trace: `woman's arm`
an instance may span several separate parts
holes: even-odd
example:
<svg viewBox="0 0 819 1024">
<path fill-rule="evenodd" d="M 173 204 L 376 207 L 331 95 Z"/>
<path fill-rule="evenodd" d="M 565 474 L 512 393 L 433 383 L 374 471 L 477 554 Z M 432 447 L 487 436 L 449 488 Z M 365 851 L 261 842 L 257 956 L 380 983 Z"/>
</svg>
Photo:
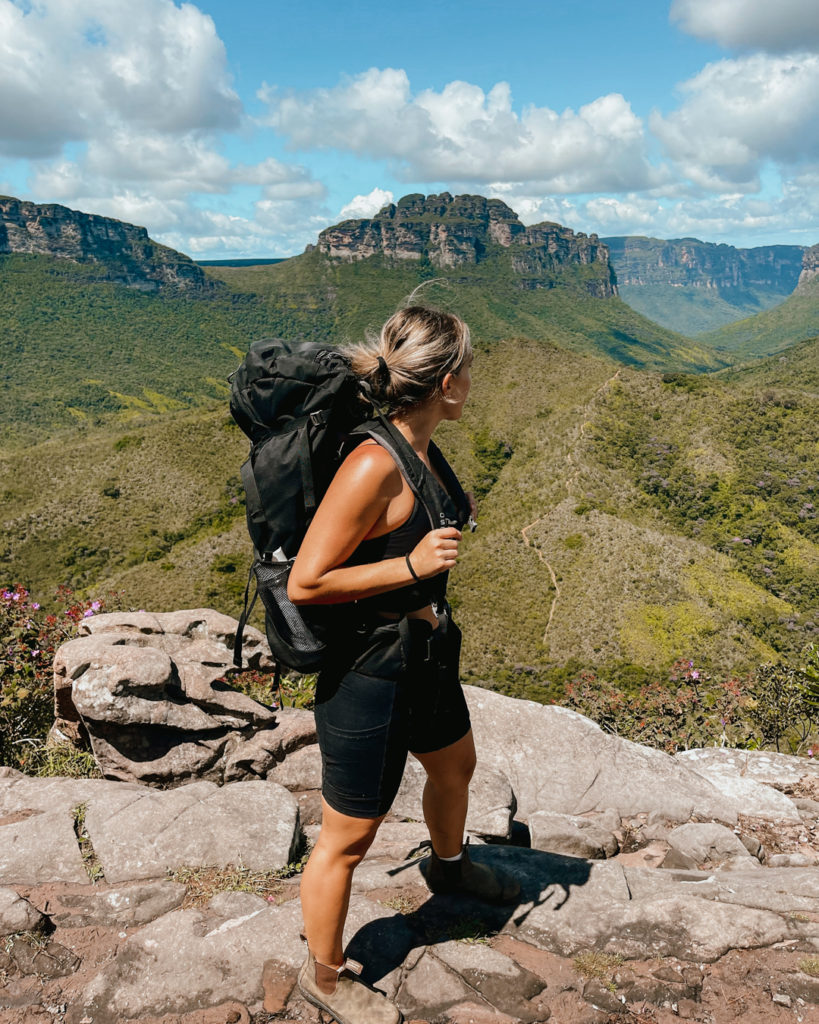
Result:
<svg viewBox="0 0 819 1024">
<path fill-rule="evenodd" d="M 373 596 L 411 584 L 413 578 L 403 556 L 374 563 L 354 566 L 344 566 L 357 547 L 377 526 L 385 522 L 390 504 L 401 496 L 404 486 L 403 479 L 390 454 L 378 445 L 361 445 L 349 455 L 337 472 L 324 497 L 305 536 L 289 576 L 288 595 L 293 604 L 334 604 Z M 430 531 L 409 555 L 418 578 L 429 578 L 455 565 L 461 534 L 455 527 Z"/>
</svg>

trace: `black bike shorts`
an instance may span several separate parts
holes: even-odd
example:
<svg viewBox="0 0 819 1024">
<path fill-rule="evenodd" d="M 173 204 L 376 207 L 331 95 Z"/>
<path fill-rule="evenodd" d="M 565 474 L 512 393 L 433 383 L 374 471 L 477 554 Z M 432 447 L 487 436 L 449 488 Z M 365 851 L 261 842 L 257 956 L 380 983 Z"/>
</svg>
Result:
<svg viewBox="0 0 819 1024">
<path fill-rule="evenodd" d="M 400 786 L 408 752 L 425 753 L 442 749 L 464 737 L 470 729 L 469 712 L 459 679 L 460 629 L 446 616 L 437 630 L 421 619 L 404 619 L 360 630 L 355 638 L 352 660 L 346 657 L 347 670 L 325 669 L 319 677 L 316 690 L 315 720 L 322 759 L 322 795 L 330 806 L 344 815 L 373 819 L 387 813 Z"/>
</svg>

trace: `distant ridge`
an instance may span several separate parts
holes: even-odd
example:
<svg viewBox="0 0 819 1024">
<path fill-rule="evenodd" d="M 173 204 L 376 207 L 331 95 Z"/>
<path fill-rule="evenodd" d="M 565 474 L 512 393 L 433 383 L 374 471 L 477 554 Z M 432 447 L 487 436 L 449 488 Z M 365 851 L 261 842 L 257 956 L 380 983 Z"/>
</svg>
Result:
<svg viewBox="0 0 819 1024">
<path fill-rule="evenodd" d="M 197 266 L 205 267 L 212 266 L 243 267 L 273 265 L 284 261 L 287 257 L 279 258 L 253 258 L 233 259 L 211 260 L 195 260 Z"/>
<path fill-rule="evenodd" d="M 621 295 L 633 308 L 667 327 L 691 335 L 698 335 L 771 308 L 781 302 L 794 291 L 800 278 L 804 246 L 776 245 L 742 249 L 729 245 L 704 242 L 695 238 L 660 239 L 641 236 L 606 237 Z"/>
<path fill-rule="evenodd" d="M 150 239 L 146 229 L 111 218 L 74 210 L 58 204 L 37 204 L 10 197 L 0 197 L 0 255 L 21 255 L 48 256 L 80 264 L 98 264 L 101 272 L 97 278 L 149 292 L 163 290 L 178 292 L 199 292 L 210 287 L 201 269 L 187 256 Z"/>
</svg>

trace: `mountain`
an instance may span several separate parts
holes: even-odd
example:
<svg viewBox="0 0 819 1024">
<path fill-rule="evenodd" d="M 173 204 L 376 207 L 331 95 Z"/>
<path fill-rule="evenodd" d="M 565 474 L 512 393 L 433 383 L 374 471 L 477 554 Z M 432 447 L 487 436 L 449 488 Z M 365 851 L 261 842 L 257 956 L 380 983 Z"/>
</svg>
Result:
<svg viewBox="0 0 819 1024">
<path fill-rule="evenodd" d="M 621 297 L 642 314 L 669 328 L 690 336 L 699 334 L 763 311 L 780 303 L 796 289 L 802 269 L 803 246 L 779 245 L 740 249 L 724 244 L 707 243 L 693 238 L 665 240 L 639 236 L 606 237 Z"/>
<path fill-rule="evenodd" d="M 734 363 L 780 353 L 797 343 L 819 335 L 819 245 L 805 250 L 803 266 L 796 291 L 781 304 L 767 311 L 700 336 L 701 344 L 721 349 Z"/>
<path fill-rule="evenodd" d="M 705 376 L 637 371 L 530 339 L 512 338 L 476 352 L 473 389 L 461 422 L 442 424 L 440 441 L 464 482 L 479 498 L 478 530 L 465 536 L 450 595 L 464 634 L 464 674 L 514 694 L 547 697 L 567 677 L 586 667 L 623 680 L 665 670 L 677 658 L 692 659 L 703 672 L 740 673 L 761 662 L 791 657 L 819 632 L 819 527 L 814 453 L 819 442 L 819 388 L 799 385 L 799 373 L 817 361 L 816 343 L 747 370 Z M 0 475 L 4 481 L 0 576 L 30 582 L 39 600 L 63 581 L 97 596 L 109 590 L 122 592 L 127 607 L 164 608 L 208 604 L 234 614 L 239 610 L 250 555 L 238 471 L 248 446 L 223 407 L 180 410 L 107 423 L 0 455 Z"/>
<path fill-rule="evenodd" d="M 202 270 L 187 256 L 151 240 L 145 229 L 110 218 L 76 211 L 57 204 L 40 205 L 8 197 L 0 197 L 0 255 L 17 254 L 51 256 L 77 263 L 92 263 L 100 265 L 100 278 L 143 291 L 173 290 L 179 292 L 207 291 L 207 281 Z"/>
<path fill-rule="evenodd" d="M 248 268 L 208 267 L 207 274 L 238 292 L 261 296 L 275 334 L 316 340 L 357 338 L 376 328 L 415 290 L 422 287 L 421 300 L 455 310 L 468 321 L 479 345 L 490 346 L 513 335 L 522 335 L 593 355 L 600 355 L 641 368 L 712 370 L 726 363 L 712 352 L 645 319 L 618 299 L 607 248 L 600 240 L 549 222 L 526 227 L 503 201 L 444 193 L 438 196 L 409 195 L 369 219 L 343 222 L 322 232 L 316 244 L 303 254 L 273 266 Z"/>
<path fill-rule="evenodd" d="M 644 319 L 617 298 L 606 246 L 598 240 L 552 223 L 525 227 L 510 208 L 496 199 L 443 196 L 408 196 L 368 221 L 348 221 L 324 231 L 308 253 L 270 265 L 200 268 L 183 255 L 153 243 L 141 228 L 60 208 L 4 199 L 3 248 L 12 251 L 0 256 L 0 352 L 4 386 L 0 391 L 0 435 L 7 441 L 26 441 L 56 429 L 92 425 L 111 415 L 125 416 L 191 406 L 226 395 L 226 379 L 253 339 L 270 334 L 335 343 L 376 328 L 420 285 L 422 300 L 453 308 L 467 318 L 479 346 L 491 346 L 512 335 L 523 335 L 639 367 L 701 371 L 726 365 L 719 356 Z"/>
</svg>

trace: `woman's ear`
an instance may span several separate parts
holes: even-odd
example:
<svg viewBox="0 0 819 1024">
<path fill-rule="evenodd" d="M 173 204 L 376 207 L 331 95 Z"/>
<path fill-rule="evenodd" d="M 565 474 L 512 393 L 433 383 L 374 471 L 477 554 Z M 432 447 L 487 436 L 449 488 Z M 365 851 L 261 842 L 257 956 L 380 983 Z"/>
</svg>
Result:
<svg viewBox="0 0 819 1024">
<path fill-rule="evenodd" d="M 448 372 L 444 377 L 441 383 L 441 392 L 445 400 L 450 401 L 452 400 L 452 390 L 455 376 L 452 372 Z"/>
</svg>

